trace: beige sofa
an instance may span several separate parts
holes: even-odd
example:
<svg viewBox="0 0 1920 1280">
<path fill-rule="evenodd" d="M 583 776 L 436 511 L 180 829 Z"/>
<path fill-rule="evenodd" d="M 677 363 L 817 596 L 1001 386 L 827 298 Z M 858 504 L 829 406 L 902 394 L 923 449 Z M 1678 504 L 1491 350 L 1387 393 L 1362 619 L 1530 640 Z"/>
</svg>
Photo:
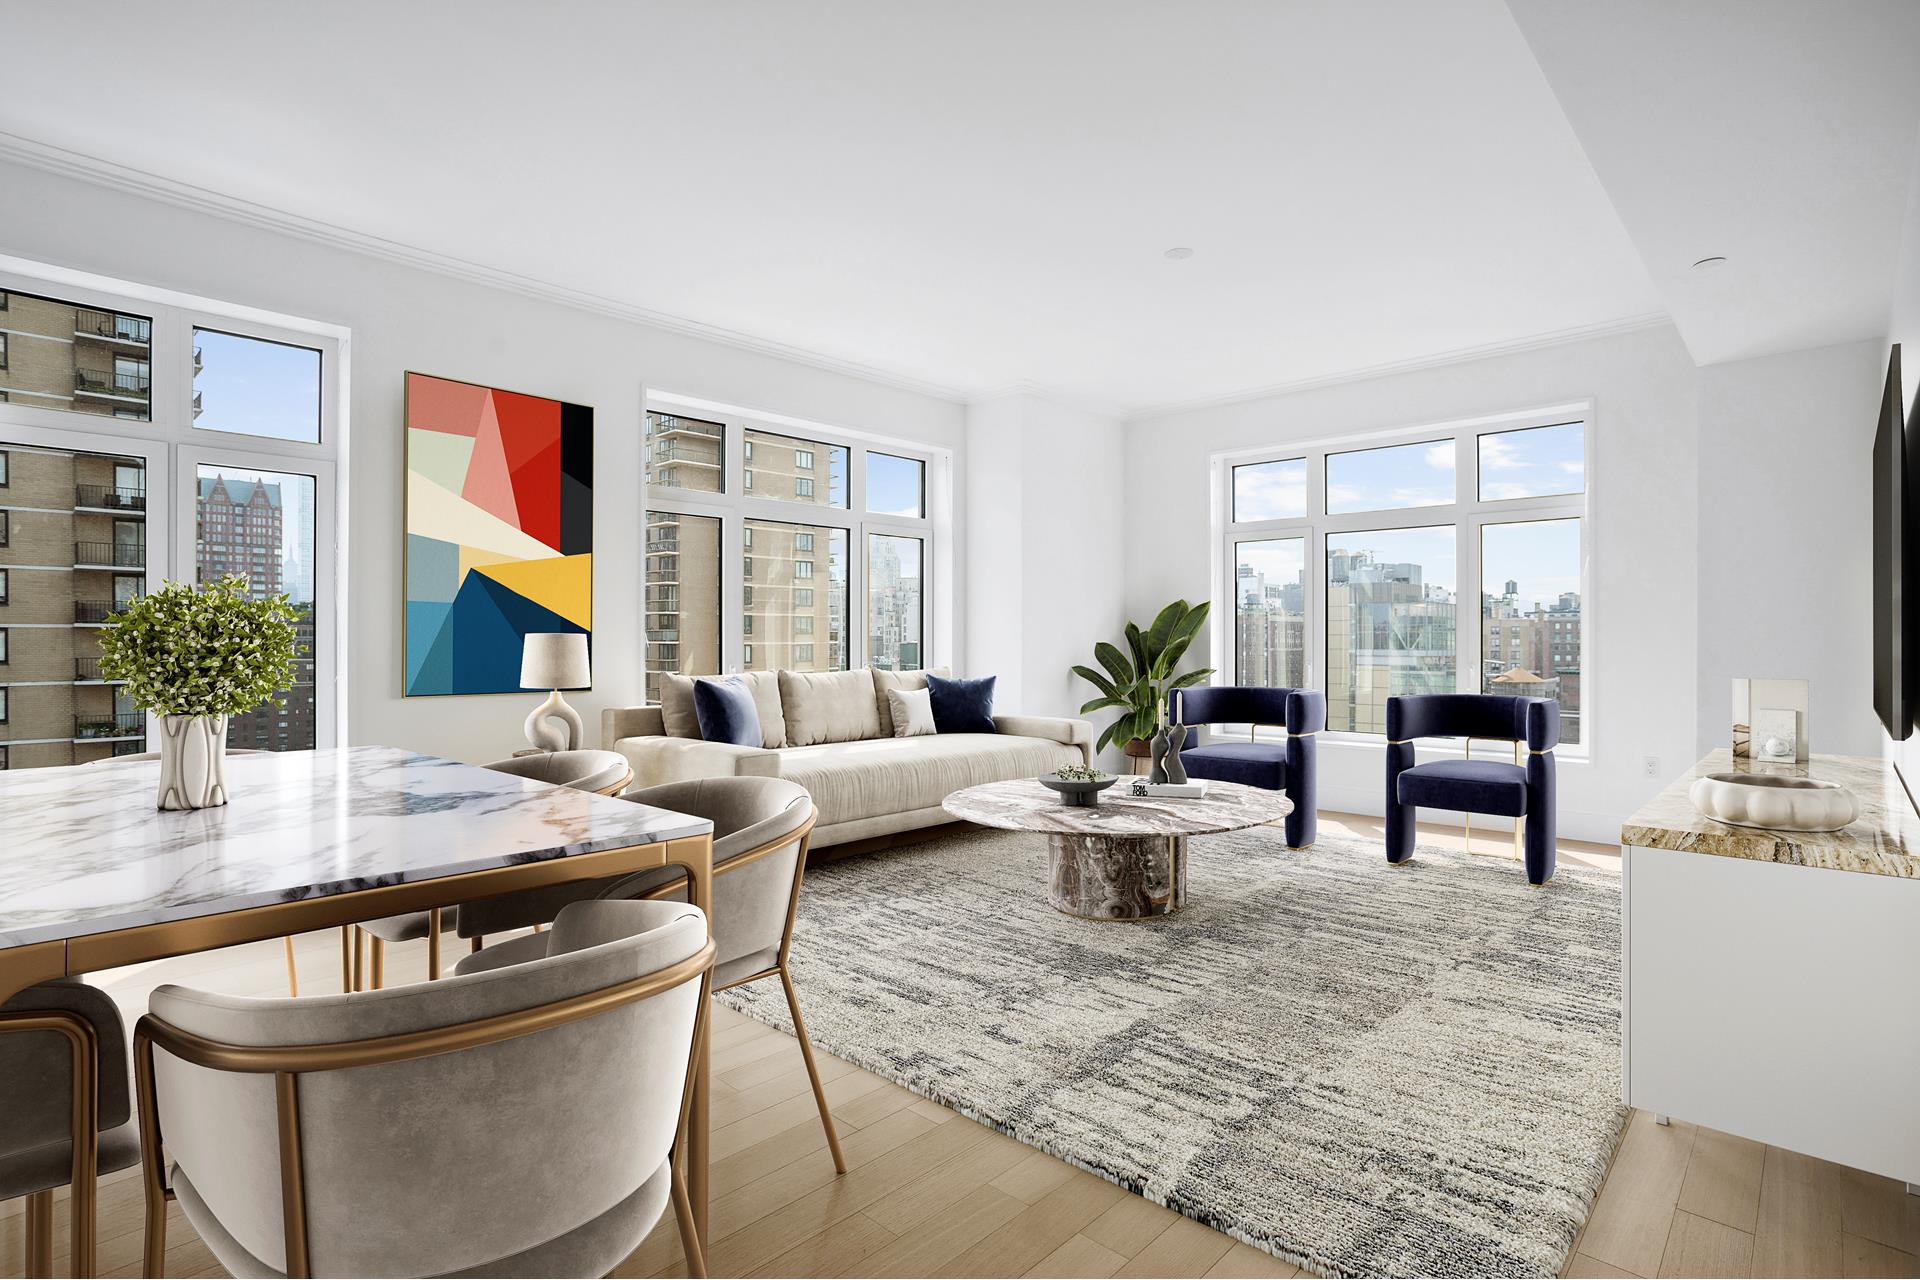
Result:
<svg viewBox="0 0 1920 1280">
<path fill-rule="evenodd" d="M 762 672 L 742 675 L 754 694 L 764 741 L 757 747 L 702 741 L 692 707 L 692 679 L 679 676 L 664 677 L 661 704 L 607 709 L 602 714 L 603 745 L 624 755 L 633 765 L 636 786 L 733 775 L 781 777 L 797 782 L 809 791 L 820 814 L 811 844 L 817 848 L 951 822 L 941 805 L 948 793 L 981 783 L 1041 775 L 1067 764 L 1092 765 L 1094 734 L 1086 720 L 1003 715 L 993 717 L 998 732 L 895 737 L 885 691 L 925 687 L 925 673 L 860 670 L 829 673 Z"/>
</svg>

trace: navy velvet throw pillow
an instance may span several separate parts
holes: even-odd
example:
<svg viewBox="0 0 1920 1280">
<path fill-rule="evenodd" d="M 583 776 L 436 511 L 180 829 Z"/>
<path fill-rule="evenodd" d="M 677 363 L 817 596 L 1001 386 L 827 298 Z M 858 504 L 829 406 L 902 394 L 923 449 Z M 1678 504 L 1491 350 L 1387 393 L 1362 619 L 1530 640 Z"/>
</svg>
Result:
<svg viewBox="0 0 1920 1280">
<path fill-rule="evenodd" d="M 763 740 L 756 704 L 749 688 L 739 680 L 702 678 L 694 682 L 694 702 L 698 726 L 703 740 L 759 748 Z"/>
<path fill-rule="evenodd" d="M 928 675 L 927 680 L 933 718 L 937 733 L 996 733 L 997 729 L 991 717 L 995 677 L 960 679 Z"/>
</svg>

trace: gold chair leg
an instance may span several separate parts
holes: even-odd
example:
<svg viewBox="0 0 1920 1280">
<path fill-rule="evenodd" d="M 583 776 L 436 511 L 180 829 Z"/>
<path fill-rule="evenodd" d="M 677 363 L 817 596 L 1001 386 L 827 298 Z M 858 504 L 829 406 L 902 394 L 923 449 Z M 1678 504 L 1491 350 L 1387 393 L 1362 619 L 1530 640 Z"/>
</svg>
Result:
<svg viewBox="0 0 1920 1280">
<path fill-rule="evenodd" d="M 471 944 L 470 951 L 476 953 L 482 950 L 484 939 L 482 936 L 476 936 L 471 939 Z"/>
<path fill-rule="evenodd" d="M 373 936 L 370 943 L 371 953 L 371 985 L 374 990 L 382 989 L 384 984 L 384 960 L 385 940 L 377 936 Z"/>
<path fill-rule="evenodd" d="M 441 952 L 442 930 L 441 912 L 439 908 L 432 908 L 429 913 L 428 954 L 427 966 L 429 981 L 437 981 L 441 975 Z"/>
<path fill-rule="evenodd" d="M 298 983 L 294 944 L 292 935 L 287 935 L 284 939 L 285 959 L 287 971 L 289 995 L 293 998 L 298 998 Z"/>
<path fill-rule="evenodd" d="M 355 948 L 353 942 L 354 926 L 344 924 L 341 928 L 342 987 L 343 993 L 354 991 L 353 955 Z"/>
<path fill-rule="evenodd" d="M 796 1033 L 817 1105 L 829 1148 L 837 1173 L 846 1174 L 847 1167 L 821 1081 L 789 971 L 783 963 L 778 970 L 783 986 Z"/>
<path fill-rule="evenodd" d="M 53 1276 L 54 1193 L 49 1190 L 30 1195 L 25 1206 L 25 1275 L 29 1277 L 49 1277 Z"/>
<path fill-rule="evenodd" d="M 689 1276 L 702 1278 L 708 1275 L 703 1252 L 693 1218 L 690 1201 L 681 1169 L 681 1153 L 677 1149 L 669 1156 L 671 1196 L 675 1212 L 678 1229 L 683 1243 Z"/>
</svg>

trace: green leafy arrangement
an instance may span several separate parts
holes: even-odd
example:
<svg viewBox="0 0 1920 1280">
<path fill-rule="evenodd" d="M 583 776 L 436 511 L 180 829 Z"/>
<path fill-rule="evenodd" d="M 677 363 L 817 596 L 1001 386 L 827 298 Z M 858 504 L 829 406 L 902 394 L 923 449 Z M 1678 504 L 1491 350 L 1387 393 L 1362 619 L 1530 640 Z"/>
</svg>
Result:
<svg viewBox="0 0 1920 1280">
<path fill-rule="evenodd" d="M 1067 764 L 1054 771 L 1053 777 L 1063 781 L 1094 782 L 1105 780 L 1109 775 L 1098 770 L 1079 765 Z"/>
<path fill-rule="evenodd" d="M 1200 684 L 1215 671 L 1211 668 L 1189 671 L 1175 678 L 1174 671 L 1210 610 L 1208 601 L 1192 607 L 1183 599 L 1167 605 L 1144 632 L 1130 621 L 1124 629 L 1129 653 L 1106 641 L 1096 645 L 1095 655 L 1103 671 L 1077 664 L 1072 671 L 1098 688 L 1100 695 L 1081 706 L 1081 715 L 1112 707 L 1122 708 L 1122 714 L 1101 733 L 1096 750 L 1104 750 L 1111 742 L 1123 743 L 1151 737 L 1164 715 L 1168 695 L 1172 690 Z"/>
<path fill-rule="evenodd" d="M 270 701 L 285 705 L 277 696 L 292 687 L 296 654 L 294 619 L 297 615 L 285 595 L 256 600 L 249 597 L 245 578 L 229 574 L 198 590 L 187 584 L 170 582 L 112 615 L 100 636 L 102 675 L 124 681 L 134 704 L 154 714 L 205 717 L 242 714 Z"/>
</svg>

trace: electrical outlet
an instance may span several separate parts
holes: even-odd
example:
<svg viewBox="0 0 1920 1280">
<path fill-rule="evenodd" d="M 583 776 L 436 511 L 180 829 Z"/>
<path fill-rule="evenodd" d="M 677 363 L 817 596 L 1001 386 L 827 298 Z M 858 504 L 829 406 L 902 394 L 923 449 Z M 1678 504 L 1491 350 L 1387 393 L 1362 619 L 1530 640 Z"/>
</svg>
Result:
<svg viewBox="0 0 1920 1280">
<path fill-rule="evenodd" d="M 1644 766 L 1645 774 L 1651 777 L 1655 777 L 1659 776 L 1660 770 L 1658 757 L 1649 756 L 1645 758 Z"/>
</svg>

